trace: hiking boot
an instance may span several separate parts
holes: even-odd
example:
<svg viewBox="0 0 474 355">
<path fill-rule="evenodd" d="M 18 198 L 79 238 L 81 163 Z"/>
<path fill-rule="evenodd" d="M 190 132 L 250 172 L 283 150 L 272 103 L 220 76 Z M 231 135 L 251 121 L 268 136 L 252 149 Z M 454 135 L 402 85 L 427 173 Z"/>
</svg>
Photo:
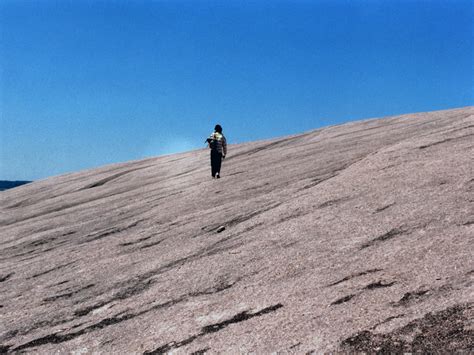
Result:
<svg viewBox="0 0 474 355">
<path fill-rule="evenodd" d="M 218 179 L 220 178 L 220 174 L 218 172 L 216 175 L 217 180 Z"/>
</svg>

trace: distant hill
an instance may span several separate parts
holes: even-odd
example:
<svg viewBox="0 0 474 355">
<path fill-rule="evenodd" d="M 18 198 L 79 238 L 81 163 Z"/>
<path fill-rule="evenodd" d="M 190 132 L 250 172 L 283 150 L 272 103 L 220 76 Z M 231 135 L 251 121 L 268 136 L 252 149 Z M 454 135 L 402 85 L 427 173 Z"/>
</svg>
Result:
<svg viewBox="0 0 474 355">
<path fill-rule="evenodd" d="M 30 181 L 12 181 L 0 180 L 0 191 L 6 190 L 20 186 L 32 182 Z"/>
</svg>

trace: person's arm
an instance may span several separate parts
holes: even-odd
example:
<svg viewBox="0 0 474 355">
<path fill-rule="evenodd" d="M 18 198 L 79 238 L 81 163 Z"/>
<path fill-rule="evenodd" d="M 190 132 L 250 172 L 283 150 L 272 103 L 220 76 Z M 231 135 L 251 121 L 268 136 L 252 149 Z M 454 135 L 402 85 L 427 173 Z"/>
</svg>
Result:
<svg viewBox="0 0 474 355">
<path fill-rule="evenodd" d="M 227 145 L 225 136 L 223 136 L 222 144 L 223 150 L 223 156 L 224 158 L 227 154 Z"/>
</svg>

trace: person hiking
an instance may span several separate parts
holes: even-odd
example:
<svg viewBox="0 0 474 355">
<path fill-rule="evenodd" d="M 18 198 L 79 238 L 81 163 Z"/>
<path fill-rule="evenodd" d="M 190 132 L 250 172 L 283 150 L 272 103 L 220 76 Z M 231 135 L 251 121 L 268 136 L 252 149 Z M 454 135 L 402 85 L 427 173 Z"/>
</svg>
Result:
<svg viewBox="0 0 474 355">
<path fill-rule="evenodd" d="M 221 125 L 217 124 L 214 129 L 214 131 L 206 141 L 208 144 L 210 149 L 211 171 L 212 177 L 219 179 L 220 177 L 221 164 L 227 153 L 227 145 L 225 136 L 222 133 L 222 129 Z"/>
</svg>

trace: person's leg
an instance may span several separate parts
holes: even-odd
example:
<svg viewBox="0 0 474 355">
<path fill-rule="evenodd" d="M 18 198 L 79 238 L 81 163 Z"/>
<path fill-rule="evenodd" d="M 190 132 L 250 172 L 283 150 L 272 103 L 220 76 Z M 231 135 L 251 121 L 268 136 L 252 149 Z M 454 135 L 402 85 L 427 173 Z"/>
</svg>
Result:
<svg viewBox="0 0 474 355">
<path fill-rule="evenodd" d="M 213 179 L 216 175 L 217 169 L 217 156 L 215 152 L 213 151 L 211 151 L 211 172 Z"/>
<path fill-rule="evenodd" d="M 219 177 L 220 177 L 220 173 L 222 160 L 222 154 L 218 153 L 217 152 L 216 163 L 216 176 Z"/>
</svg>

